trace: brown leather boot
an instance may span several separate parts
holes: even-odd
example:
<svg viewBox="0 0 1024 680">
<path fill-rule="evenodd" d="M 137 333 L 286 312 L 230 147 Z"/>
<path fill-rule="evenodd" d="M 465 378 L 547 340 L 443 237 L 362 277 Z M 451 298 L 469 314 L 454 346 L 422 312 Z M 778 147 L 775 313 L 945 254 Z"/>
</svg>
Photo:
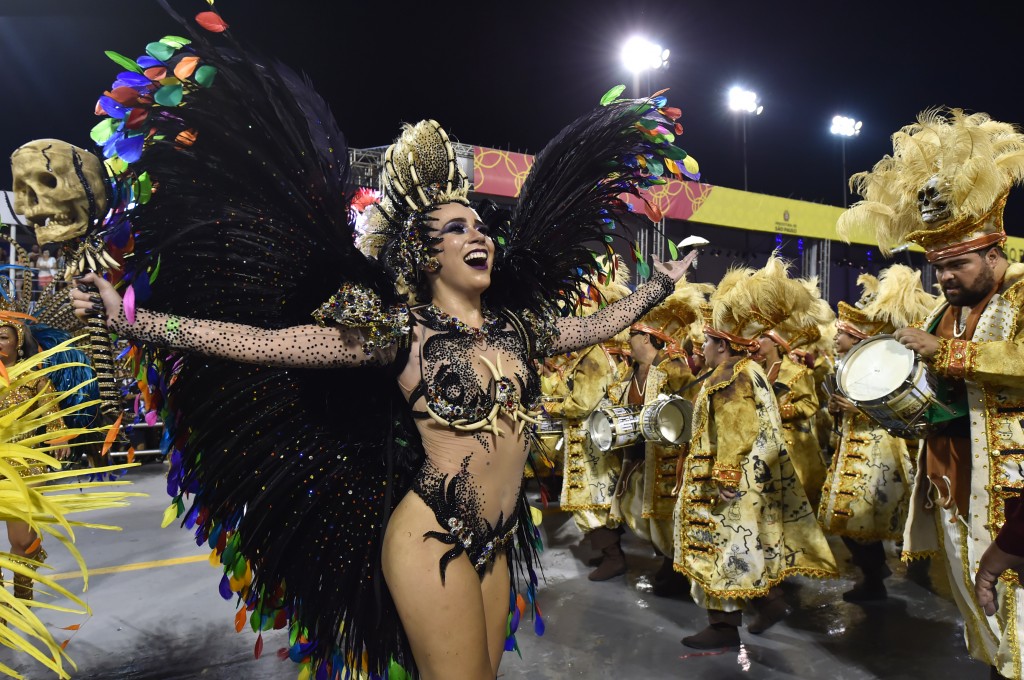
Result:
<svg viewBox="0 0 1024 680">
<path fill-rule="evenodd" d="M 604 581 L 625 574 L 626 570 L 625 557 L 620 545 L 621 535 L 615 530 L 604 528 L 600 528 L 591 532 L 591 543 L 594 548 L 601 550 L 603 557 L 601 563 L 587 576 L 590 581 Z"/>
<path fill-rule="evenodd" d="M 742 621 L 742 613 L 738 611 L 732 612 L 724 612 L 716 610 L 708 610 L 709 624 L 706 628 L 694 635 L 682 638 L 681 643 L 685 646 L 701 650 L 713 649 L 734 648 L 739 647 L 741 643 L 738 628 Z"/>
<path fill-rule="evenodd" d="M 33 600 L 34 591 L 32 586 L 33 580 L 31 577 L 20 574 L 13 574 L 14 597 L 25 600 Z M 25 556 L 29 559 L 41 563 L 45 561 L 47 553 L 39 543 L 37 549 Z M 34 570 L 38 569 L 38 565 L 29 565 L 30 569 Z"/>
<path fill-rule="evenodd" d="M 777 586 L 772 588 L 768 596 L 757 598 L 751 601 L 756 611 L 755 619 L 747 627 L 748 632 L 759 635 L 791 613 L 791 609 L 783 597 L 781 588 Z"/>
</svg>

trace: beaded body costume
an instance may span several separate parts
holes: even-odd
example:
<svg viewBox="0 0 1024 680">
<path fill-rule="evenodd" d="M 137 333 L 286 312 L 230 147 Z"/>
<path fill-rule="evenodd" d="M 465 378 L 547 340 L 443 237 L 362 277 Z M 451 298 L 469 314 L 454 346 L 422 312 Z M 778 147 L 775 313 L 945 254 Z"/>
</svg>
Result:
<svg viewBox="0 0 1024 680">
<path fill-rule="evenodd" d="M 168 348 L 187 350 L 149 383 L 169 385 L 162 409 L 172 461 L 168 523 L 177 517 L 221 557 L 223 597 L 238 598 L 255 632 L 288 626 L 291 636 L 290 656 L 311 676 L 328 678 L 354 667 L 383 677 L 395 663 L 416 674 L 414 661 L 381 573 L 381 547 L 389 515 L 406 492 L 417 493 L 434 512 L 439 527 L 425 536 L 451 546 L 438 565 L 441 572 L 464 552 L 481 575 L 500 552 L 507 551 L 514 585 L 507 649 L 512 649 L 522 606 L 531 605 L 537 630 L 544 629 L 535 605 L 537 532 L 520 489 L 534 402 L 539 393 L 533 358 L 594 344 L 635 321 L 673 289 L 661 273 L 629 297 L 585 319 L 559 316 L 559 301 L 571 308 L 573 293 L 595 268 L 589 247 L 630 215 L 622 196 L 664 181 L 661 174 L 695 174 L 697 165 L 672 143 L 681 130 L 663 97 L 619 101 L 620 89 L 606 94 L 601 107 L 568 126 L 538 155 L 509 219 L 493 225 L 496 248 L 483 328 L 473 328 L 430 307 L 423 276 L 440 241 L 428 213 L 441 204 L 468 203 L 469 188 L 442 127 L 430 120 L 409 127 L 385 155 L 383 195 L 357 248 L 346 199 L 348 160 L 346 144 L 327 106 L 307 82 L 277 62 L 257 57 L 235 43 L 217 14 L 203 11 L 196 20 L 231 44 L 230 51 L 214 46 L 205 33 L 189 27 L 190 39 L 169 35 L 135 61 L 116 55 L 127 69 L 109 93 L 131 103 L 123 117 L 103 149 L 123 191 L 131 193 L 150 181 L 155 190 L 129 214 L 136 255 L 126 263 L 124 311 L 112 326 L 144 344 L 148 357 L 165 358 Z"/>
</svg>

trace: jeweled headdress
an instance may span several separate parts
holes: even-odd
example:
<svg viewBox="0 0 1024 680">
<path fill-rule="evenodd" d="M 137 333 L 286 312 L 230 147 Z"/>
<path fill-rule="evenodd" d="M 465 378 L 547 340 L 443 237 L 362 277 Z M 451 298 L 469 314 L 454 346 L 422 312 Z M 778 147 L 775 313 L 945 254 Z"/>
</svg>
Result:
<svg viewBox="0 0 1024 680">
<path fill-rule="evenodd" d="M 1010 188 L 1024 179 L 1024 136 L 1013 125 L 992 120 L 986 113 L 967 114 L 961 109 L 933 109 L 921 113 L 915 123 L 902 128 L 892 135 L 893 154 L 878 161 L 870 172 L 859 173 L 851 177 L 850 184 L 864 199 L 842 214 L 837 224 L 837 232 L 846 239 L 854 230 L 868 229 L 873 231 L 884 254 L 909 242 L 923 247 L 930 262 L 1000 244 L 1004 241 L 1003 208 Z"/>
<path fill-rule="evenodd" d="M 378 204 L 368 209 L 367 232 L 361 246 L 366 253 L 377 258 L 395 273 L 401 285 L 411 288 L 415 286 L 418 270 L 426 264 L 429 257 L 439 252 L 435 247 L 442 239 L 430 236 L 431 224 L 425 215 L 442 204 L 454 202 L 468 205 L 469 182 L 457 163 L 455 151 L 447 134 L 435 120 L 425 120 L 413 125 L 404 126 L 402 134 L 385 152 L 382 196 Z"/>
</svg>

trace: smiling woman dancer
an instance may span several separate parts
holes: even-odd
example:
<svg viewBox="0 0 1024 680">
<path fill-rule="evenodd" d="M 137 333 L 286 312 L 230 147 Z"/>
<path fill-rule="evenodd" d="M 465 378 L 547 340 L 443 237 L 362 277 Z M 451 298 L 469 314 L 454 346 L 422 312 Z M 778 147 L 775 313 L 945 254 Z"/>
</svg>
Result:
<svg viewBox="0 0 1024 680">
<path fill-rule="evenodd" d="M 585 244 L 597 242 L 630 212 L 621 197 L 694 165 L 672 142 L 678 110 L 666 108 L 664 99 L 616 100 L 612 92 L 597 109 L 570 125 L 538 156 L 509 221 L 489 227 L 468 202 L 469 187 L 447 135 L 434 120 L 408 127 L 384 156 L 383 194 L 356 249 L 343 200 L 347 154 L 343 139 L 320 98 L 285 68 L 218 52 L 201 43 L 182 51 L 219 72 L 215 86 L 196 89 L 168 116 L 156 104 L 147 120 L 158 128 L 119 181 L 133 182 L 146 172 L 161 188 L 131 216 L 136 246 L 127 277 L 151 296 L 140 310 L 95 274 L 84 277 L 72 294 L 78 315 L 103 314 L 114 331 L 142 342 L 185 351 L 168 398 L 174 412 L 166 415 L 176 446 L 170 484 L 184 522 L 220 553 L 226 572 L 221 594 L 239 593 L 256 631 L 288 624 L 292 632 L 291 656 L 313 677 L 330 677 L 353 665 L 383 676 L 396 663 L 422 678 L 493 679 L 525 606 L 535 605 L 535 551 L 539 538 L 520 487 L 539 387 L 532 359 L 602 342 L 635 321 L 671 291 L 690 261 L 655 265 L 655 275 L 628 297 L 587 318 L 559 317 L 557 309 L 592 271 L 595 258 Z M 328 270 L 337 292 L 323 305 L 322 280 Z M 188 512 L 182 496 L 195 494 Z M 302 322 L 313 310 L 317 325 Z"/>
</svg>

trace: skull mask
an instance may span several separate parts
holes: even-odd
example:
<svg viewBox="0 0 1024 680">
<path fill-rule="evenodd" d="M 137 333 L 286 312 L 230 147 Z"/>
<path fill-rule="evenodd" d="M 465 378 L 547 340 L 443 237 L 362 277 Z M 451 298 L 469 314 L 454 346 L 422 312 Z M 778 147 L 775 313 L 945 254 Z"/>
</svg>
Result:
<svg viewBox="0 0 1024 680">
<path fill-rule="evenodd" d="M 59 140 L 44 139 L 33 141 L 18 148 L 11 156 L 15 211 L 24 215 L 33 226 L 38 244 L 64 241 L 84 235 L 92 223 L 106 213 L 105 173 L 101 161 L 91 153 Z"/>
<path fill-rule="evenodd" d="M 923 222 L 930 225 L 937 226 L 947 221 L 951 216 L 948 200 L 944 195 L 939 184 L 938 176 L 933 175 L 917 194 L 919 213 Z"/>
</svg>

